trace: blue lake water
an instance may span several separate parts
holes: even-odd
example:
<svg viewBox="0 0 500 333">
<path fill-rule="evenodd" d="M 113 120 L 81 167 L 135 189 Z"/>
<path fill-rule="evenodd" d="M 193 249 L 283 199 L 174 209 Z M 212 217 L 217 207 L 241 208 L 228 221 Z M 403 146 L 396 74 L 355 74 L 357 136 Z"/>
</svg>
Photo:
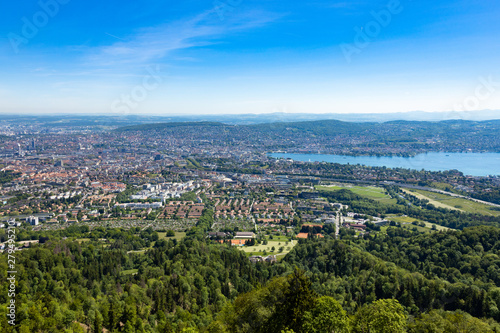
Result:
<svg viewBox="0 0 500 333">
<path fill-rule="evenodd" d="M 418 170 L 441 171 L 456 169 L 462 172 L 466 175 L 477 176 L 500 175 L 500 153 L 454 153 L 432 152 L 431 153 L 421 154 L 411 157 L 390 157 L 386 156 L 382 157 L 372 156 L 354 156 L 315 154 L 270 153 L 269 156 L 277 158 L 289 158 L 296 161 L 327 162 L 345 164 L 359 164 L 369 166 L 384 166 L 390 168 L 402 168 Z"/>
</svg>

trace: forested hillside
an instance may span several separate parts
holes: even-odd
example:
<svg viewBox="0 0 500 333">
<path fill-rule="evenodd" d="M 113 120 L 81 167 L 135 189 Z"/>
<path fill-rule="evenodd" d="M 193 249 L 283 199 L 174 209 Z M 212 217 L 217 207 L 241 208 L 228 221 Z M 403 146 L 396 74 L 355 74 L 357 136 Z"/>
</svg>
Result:
<svg viewBox="0 0 500 333">
<path fill-rule="evenodd" d="M 347 332 L 349 328 L 356 332 L 383 332 L 375 327 L 381 323 L 392 322 L 395 328 L 385 332 L 420 331 L 416 328 L 432 324 L 443 328 L 434 332 L 455 332 L 444 327 L 455 327 L 457 322 L 476 328 L 477 333 L 498 330 L 500 292 L 498 276 L 500 247 L 498 229 L 491 227 L 475 227 L 459 231 L 421 234 L 395 227 L 388 228 L 387 235 L 379 234 L 362 238 L 347 237 L 341 241 L 326 236 L 322 239 L 302 240 L 281 262 L 274 264 L 258 263 L 253 265 L 242 252 L 225 244 L 212 243 L 201 236 L 206 226 L 202 222 L 183 240 L 157 240 L 147 252 L 130 251 L 130 243 L 155 239 L 154 233 L 121 230 L 89 231 L 72 227 L 65 232 L 76 237 L 89 237 L 89 241 L 77 242 L 54 235 L 52 240 L 17 253 L 17 278 L 18 332 L 99 332 L 104 328 L 113 332 L 289 332 Z M 2 259 L 0 303 L 6 304 L 6 261 Z M 0 326 L 7 332 L 14 332 L 3 315 Z M 125 240 L 108 244 L 102 241 L 102 236 Z M 97 231 L 99 238 L 91 236 Z M 2 312 L 6 311 L 6 305 L 2 305 Z"/>
</svg>

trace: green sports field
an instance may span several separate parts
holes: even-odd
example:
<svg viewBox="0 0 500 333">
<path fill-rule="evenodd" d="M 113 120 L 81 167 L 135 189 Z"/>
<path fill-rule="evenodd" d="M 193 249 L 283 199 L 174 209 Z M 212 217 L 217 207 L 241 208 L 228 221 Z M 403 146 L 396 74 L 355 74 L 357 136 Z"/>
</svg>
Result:
<svg viewBox="0 0 500 333">
<path fill-rule="evenodd" d="M 337 191 L 342 189 L 346 189 L 351 191 L 361 196 L 366 197 L 384 203 L 395 204 L 397 201 L 386 194 L 385 189 L 381 187 L 369 186 L 340 185 L 328 185 L 326 186 L 316 186 L 316 189 L 320 190 L 333 191 Z"/>
</svg>

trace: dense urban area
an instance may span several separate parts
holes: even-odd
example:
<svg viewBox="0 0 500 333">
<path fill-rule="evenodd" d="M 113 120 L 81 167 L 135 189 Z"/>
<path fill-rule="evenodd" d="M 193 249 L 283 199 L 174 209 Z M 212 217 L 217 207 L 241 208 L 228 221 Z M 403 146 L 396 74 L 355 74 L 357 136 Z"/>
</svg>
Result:
<svg viewBox="0 0 500 333">
<path fill-rule="evenodd" d="M 144 124 L 119 124 L 100 120 L 96 125 L 90 117 L 85 123 L 1 120 L 0 127 L 0 247 L 3 252 L 0 264 L 0 309 L 8 315 L 9 257 L 15 256 L 16 325 L 9 325 L 9 316 L 0 317 L 0 326 L 4 332 L 421 332 L 500 332 L 500 173 L 486 177 L 470 176 L 456 170 L 440 172 L 319 162 L 303 162 L 269 156 L 270 152 L 319 153 L 353 155 L 410 156 L 424 152 L 500 152 L 500 121 L 481 121 L 354 123 L 328 121 L 237 125 L 214 122 L 183 122 Z"/>
</svg>

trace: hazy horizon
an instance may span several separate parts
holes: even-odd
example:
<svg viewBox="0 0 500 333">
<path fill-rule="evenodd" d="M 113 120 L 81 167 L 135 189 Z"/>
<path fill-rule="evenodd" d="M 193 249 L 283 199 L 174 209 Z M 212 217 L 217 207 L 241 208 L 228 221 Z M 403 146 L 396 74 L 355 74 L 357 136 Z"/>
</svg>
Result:
<svg viewBox="0 0 500 333">
<path fill-rule="evenodd" d="M 259 120 L 258 122 L 289 121 L 339 120 L 353 122 L 364 122 L 371 121 L 380 122 L 396 120 L 419 121 L 434 121 L 457 120 L 484 121 L 500 119 L 500 110 L 479 110 L 477 111 L 461 111 L 437 112 L 416 111 L 385 113 L 372 113 L 368 112 L 352 113 L 328 113 L 274 112 L 252 113 L 228 113 L 224 114 L 210 113 L 195 113 L 149 114 L 131 113 L 117 114 L 95 113 L 71 113 L 67 112 L 53 113 L 26 113 L 20 114 L 16 113 L 0 112 L 0 117 L 68 117 L 108 117 L 133 118 L 138 117 L 147 119 L 151 118 L 163 121 L 170 118 L 176 121 L 182 121 L 182 119 L 198 121 L 206 119 L 216 119 L 216 121 L 221 121 L 225 118 L 232 120 L 236 118 Z"/>
</svg>

